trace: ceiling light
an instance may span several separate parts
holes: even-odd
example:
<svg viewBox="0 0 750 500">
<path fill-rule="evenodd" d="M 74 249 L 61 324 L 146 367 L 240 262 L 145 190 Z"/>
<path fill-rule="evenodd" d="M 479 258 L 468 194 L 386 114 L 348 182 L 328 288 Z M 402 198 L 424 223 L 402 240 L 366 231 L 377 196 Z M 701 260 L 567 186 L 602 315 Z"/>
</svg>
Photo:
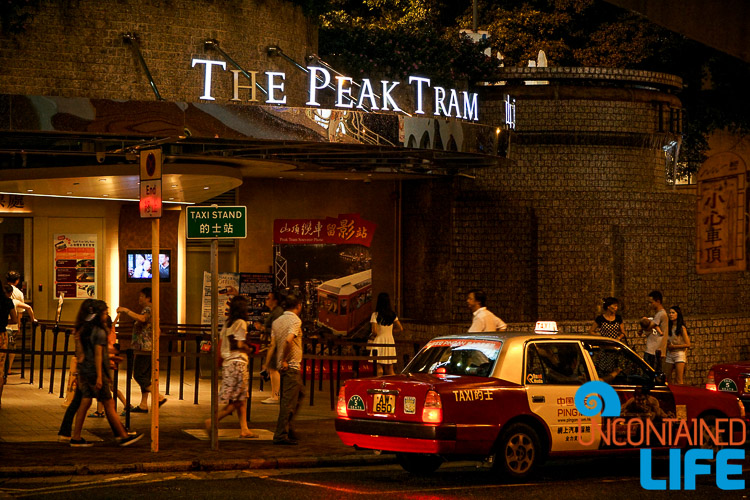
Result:
<svg viewBox="0 0 750 500">
<path fill-rule="evenodd" d="M 179 186 L 176 184 L 172 184 L 171 186 L 172 188 L 176 188 Z"/>
<path fill-rule="evenodd" d="M 108 197 L 110 195 L 106 194 L 101 195 L 104 197 Z"/>
<path fill-rule="evenodd" d="M 65 193 L 69 195 L 72 194 L 74 193 L 71 191 L 68 191 Z"/>
<path fill-rule="evenodd" d="M 27 189 L 27 192 L 31 193 L 35 190 L 32 189 Z"/>
<path fill-rule="evenodd" d="M 107 179 L 105 178 L 101 178 L 100 177 L 99 182 L 106 182 Z"/>
<path fill-rule="evenodd" d="M 174 200 L 174 197 L 169 197 L 169 200 Z"/>
<path fill-rule="evenodd" d="M 208 190 L 210 189 L 209 186 L 204 186 L 203 188 L 204 190 Z"/>
</svg>

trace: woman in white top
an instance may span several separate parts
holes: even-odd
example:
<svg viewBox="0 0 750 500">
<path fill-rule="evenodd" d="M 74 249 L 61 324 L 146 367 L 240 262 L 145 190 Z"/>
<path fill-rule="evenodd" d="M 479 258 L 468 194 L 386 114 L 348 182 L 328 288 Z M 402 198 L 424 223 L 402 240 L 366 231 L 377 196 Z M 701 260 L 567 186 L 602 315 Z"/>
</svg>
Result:
<svg viewBox="0 0 750 500">
<path fill-rule="evenodd" d="M 667 382 L 671 382 L 671 377 L 673 370 L 676 374 L 675 379 L 675 384 L 680 385 L 684 385 L 684 375 L 686 364 L 686 353 L 688 348 L 690 348 L 690 342 L 687 330 L 680 307 L 676 306 L 672 306 L 669 310 L 669 331 L 667 348 L 667 352 L 665 360 L 665 372 Z"/>
<path fill-rule="evenodd" d="M 246 298 L 241 296 L 236 296 L 230 301 L 228 317 L 222 329 L 220 348 L 222 360 L 222 380 L 219 399 L 226 406 L 218 412 L 218 421 L 229 415 L 236 409 L 241 429 L 239 438 L 256 438 L 259 437 L 248 429 L 246 415 L 246 402 L 248 395 L 249 384 L 248 355 L 251 351 L 245 342 L 247 333 L 247 321 L 249 317 L 248 302 Z M 211 424 L 211 419 L 207 419 L 206 428 L 210 430 Z"/>
<path fill-rule="evenodd" d="M 394 324 L 396 334 L 404 330 L 391 306 L 388 293 L 379 293 L 376 305 L 376 310 L 371 317 L 371 322 L 372 332 L 370 336 L 370 343 L 375 344 L 387 344 L 387 347 L 375 347 L 372 351 L 376 351 L 378 356 L 383 356 L 396 357 L 395 343 L 393 335 L 394 331 Z M 383 375 L 383 372 L 388 375 L 395 375 L 394 368 L 397 359 L 387 359 L 385 360 L 377 360 L 376 365 L 376 376 Z"/>
</svg>

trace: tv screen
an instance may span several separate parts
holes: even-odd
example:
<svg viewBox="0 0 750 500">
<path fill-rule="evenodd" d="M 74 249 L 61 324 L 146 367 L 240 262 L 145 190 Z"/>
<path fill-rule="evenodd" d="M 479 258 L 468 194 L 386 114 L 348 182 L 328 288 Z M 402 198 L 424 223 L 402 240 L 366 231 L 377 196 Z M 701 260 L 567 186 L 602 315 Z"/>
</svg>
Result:
<svg viewBox="0 0 750 500">
<path fill-rule="evenodd" d="M 161 282 L 171 282 L 171 251 L 162 249 L 159 254 L 159 262 L 154 266 L 152 262 L 152 255 L 150 250 L 127 250 L 127 282 L 150 282 L 152 278 L 152 269 L 157 269 Z"/>
</svg>

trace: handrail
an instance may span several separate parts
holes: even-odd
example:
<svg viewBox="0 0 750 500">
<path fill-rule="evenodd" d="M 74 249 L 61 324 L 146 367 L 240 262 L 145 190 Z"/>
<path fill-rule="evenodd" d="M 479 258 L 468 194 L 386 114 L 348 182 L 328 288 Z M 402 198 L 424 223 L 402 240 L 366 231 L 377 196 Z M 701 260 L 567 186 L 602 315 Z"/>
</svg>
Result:
<svg viewBox="0 0 750 500">
<path fill-rule="evenodd" d="M 376 344 L 337 338 L 303 338 L 303 356 L 302 379 L 306 386 L 308 363 L 310 368 L 310 405 L 314 404 L 315 383 L 317 378 L 319 391 L 323 390 L 324 363 L 328 362 L 329 389 L 332 410 L 340 387 L 342 362 L 351 362 L 354 377 L 360 377 L 360 362 L 397 361 L 399 356 L 380 356 L 373 354 L 360 354 L 361 350 L 389 346 L 389 344 Z M 51 356 L 52 365 L 49 374 L 49 393 L 54 394 L 56 372 L 60 370 L 60 384 L 59 397 L 64 398 L 65 378 L 68 372 L 67 365 L 68 357 L 75 355 L 75 349 L 71 346 L 70 338 L 73 333 L 73 324 L 68 322 L 57 323 L 49 320 L 40 320 L 31 324 L 31 345 L 29 350 L 26 346 L 27 321 L 22 320 L 22 337 L 20 349 L 0 349 L 3 353 L 19 353 L 23 356 L 30 355 L 29 384 L 34 384 L 34 373 L 38 365 L 39 389 L 44 385 L 45 356 Z M 160 353 L 160 359 L 166 358 L 170 368 L 172 358 L 180 359 L 179 399 L 184 400 L 185 359 L 195 359 L 194 404 L 198 404 L 201 360 L 211 366 L 213 362 L 212 353 L 205 353 L 200 350 L 201 341 L 210 339 L 207 325 L 172 324 L 164 323 L 161 328 L 180 333 L 161 334 L 160 338 L 168 342 L 168 349 Z M 131 349 L 123 349 L 126 356 L 126 398 L 129 406 L 133 360 L 135 355 L 151 355 L 150 351 L 139 351 Z M 250 385 L 251 392 L 254 373 L 254 363 L 257 358 L 265 359 L 268 343 L 254 336 L 248 339 L 251 343 L 259 346 L 259 350 L 249 356 Z M 414 355 L 420 347 L 419 343 L 405 340 L 396 340 L 395 345 L 410 345 Z M 48 332 L 53 333 L 52 349 L 45 348 L 45 339 Z M 117 337 L 127 341 L 132 338 L 132 332 L 120 332 Z M 168 369 L 165 394 L 169 394 L 172 370 Z M 63 348 L 58 350 L 58 339 L 61 332 L 64 336 Z M 61 354 L 63 363 L 62 369 L 57 369 L 56 360 Z M 132 323 L 117 325 L 123 330 L 132 328 Z M 345 353 L 343 348 L 351 348 L 355 354 Z M 193 343 L 194 349 L 186 350 L 187 343 Z M 263 389 L 263 381 L 259 377 L 259 390 Z M 336 377 L 335 391 L 333 381 L 334 372 Z M 37 336 L 40 344 L 37 350 Z M 22 360 L 22 369 L 26 368 Z M 179 345 L 174 350 L 176 341 Z M 126 423 L 130 420 L 127 414 Z"/>
</svg>

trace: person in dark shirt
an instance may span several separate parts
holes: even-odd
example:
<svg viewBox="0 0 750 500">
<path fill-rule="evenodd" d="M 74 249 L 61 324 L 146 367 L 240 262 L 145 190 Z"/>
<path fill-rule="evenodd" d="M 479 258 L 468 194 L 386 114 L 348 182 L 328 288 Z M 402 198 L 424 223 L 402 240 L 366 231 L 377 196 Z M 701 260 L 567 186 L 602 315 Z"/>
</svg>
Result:
<svg viewBox="0 0 750 500">
<path fill-rule="evenodd" d="M 9 321 L 17 325 L 18 319 L 13 301 L 5 292 L 4 288 L 0 288 L 0 349 L 8 349 L 8 336 L 7 329 Z M 2 399 L 2 394 L 6 377 L 5 367 L 7 354 L 3 351 L 0 355 L 0 406 Z"/>
<path fill-rule="evenodd" d="M 117 441 L 120 446 L 127 446 L 141 439 L 144 435 L 140 434 L 130 436 L 122 424 L 116 412 L 110 389 L 112 376 L 110 370 L 108 350 L 108 332 L 106 328 L 106 322 L 108 315 L 108 307 L 104 301 L 96 300 L 91 304 L 88 316 L 80 332 L 80 350 L 83 354 L 83 358 L 78 367 L 78 386 L 82 396 L 81 405 L 76 415 L 75 426 L 70 441 L 71 447 L 84 447 L 93 445 L 81 437 L 83 423 L 94 398 L 103 403 L 105 412 L 111 427 L 118 435 Z"/>
</svg>

